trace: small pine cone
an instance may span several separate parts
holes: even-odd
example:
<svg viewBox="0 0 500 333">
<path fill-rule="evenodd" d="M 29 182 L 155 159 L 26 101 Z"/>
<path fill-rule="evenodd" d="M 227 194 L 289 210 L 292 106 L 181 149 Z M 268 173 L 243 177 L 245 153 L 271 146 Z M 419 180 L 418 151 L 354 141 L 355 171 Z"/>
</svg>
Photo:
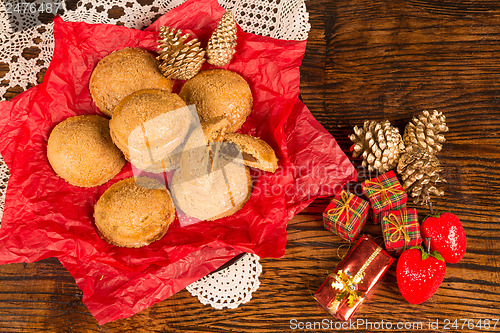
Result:
<svg viewBox="0 0 500 333">
<path fill-rule="evenodd" d="M 397 164 L 401 153 L 404 149 L 404 145 L 398 129 L 392 126 L 388 120 L 382 122 L 370 121 L 366 120 L 363 127 L 353 127 L 354 133 L 350 135 L 350 140 L 355 142 L 351 148 L 354 157 L 363 156 L 362 166 L 369 169 L 370 171 L 377 170 L 382 173 L 384 173 L 394 168 Z"/>
<path fill-rule="evenodd" d="M 440 175 L 441 170 L 440 163 L 436 155 L 428 153 L 424 148 L 418 147 L 414 147 L 413 150 L 404 153 L 401 157 L 397 166 L 397 172 L 402 176 L 402 186 L 413 199 L 414 203 L 419 204 L 427 204 L 431 195 L 441 196 L 444 195 L 444 191 L 437 187 L 441 182 L 447 182 Z"/>
<path fill-rule="evenodd" d="M 160 29 L 158 44 L 159 54 L 157 58 L 160 62 L 159 68 L 163 75 L 172 79 L 187 80 L 193 77 L 200 71 L 201 67 L 205 60 L 204 56 L 205 52 L 200 46 L 200 42 L 195 38 L 186 42 L 190 35 L 189 33 L 182 35 L 182 30 L 171 28 L 163 25 Z"/>
<path fill-rule="evenodd" d="M 208 64 L 209 63 L 215 66 L 223 66 L 229 64 L 235 52 L 237 35 L 237 28 L 233 13 L 231 11 L 227 11 L 222 17 L 208 42 L 207 51 Z"/>
<path fill-rule="evenodd" d="M 446 124 L 446 119 L 442 112 L 434 111 L 432 112 L 424 111 L 419 115 L 414 117 L 408 124 L 405 129 L 403 140 L 407 151 L 411 151 L 415 147 L 421 147 L 431 154 L 436 154 L 442 149 L 442 145 L 445 141 L 445 137 L 442 133 L 446 132 L 449 130 Z"/>
</svg>

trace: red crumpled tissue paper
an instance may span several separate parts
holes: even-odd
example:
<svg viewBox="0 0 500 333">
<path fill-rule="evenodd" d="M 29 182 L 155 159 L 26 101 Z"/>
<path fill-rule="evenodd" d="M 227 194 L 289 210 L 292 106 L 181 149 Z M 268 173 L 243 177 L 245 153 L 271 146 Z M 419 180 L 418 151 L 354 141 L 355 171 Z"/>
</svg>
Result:
<svg viewBox="0 0 500 333">
<path fill-rule="evenodd" d="M 257 177 L 251 198 L 241 210 L 232 216 L 210 222 L 203 222 L 181 227 L 177 219 L 164 237 L 145 248 L 133 249 L 112 246 L 98 236 L 93 221 L 93 207 L 103 192 L 116 181 L 133 176 L 129 162 L 114 179 L 99 187 L 85 188 L 71 186 L 54 173 L 46 156 L 47 139 L 54 126 L 68 117 L 85 114 L 101 114 L 93 102 L 88 87 L 91 74 L 98 61 L 111 52 L 126 47 L 142 47 L 155 53 L 159 27 L 165 24 L 192 33 L 205 45 L 225 10 L 215 1 L 194 1 L 189 1 L 165 14 L 144 31 L 111 25 L 64 21 L 58 17 L 54 20 L 55 52 L 42 83 L 21 94 L 12 100 L 0 103 L 0 151 L 11 172 L 5 200 L 5 207 L 0 232 L 0 263 L 32 262 L 56 256 L 72 275 L 83 294 L 83 301 L 100 324 L 128 317 L 168 297 L 217 268 L 239 253 L 250 252 L 262 257 L 282 257 L 285 253 L 287 221 L 318 197 L 333 195 L 347 182 L 356 179 L 355 170 L 334 139 L 315 119 L 298 97 L 300 76 L 299 69 L 307 42 L 284 41 L 247 33 L 238 28 L 236 55 L 226 68 L 242 75 L 250 84 L 254 99 L 253 111 L 240 131 L 261 137 L 276 150 L 280 167 L 275 174 L 263 173 Z"/>
</svg>

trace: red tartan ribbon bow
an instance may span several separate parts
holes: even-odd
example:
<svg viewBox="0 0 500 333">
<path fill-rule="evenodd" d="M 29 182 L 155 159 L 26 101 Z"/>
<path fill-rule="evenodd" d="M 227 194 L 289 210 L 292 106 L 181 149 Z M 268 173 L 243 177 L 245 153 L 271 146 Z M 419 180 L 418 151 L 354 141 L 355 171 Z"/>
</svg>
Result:
<svg viewBox="0 0 500 333">
<path fill-rule="evenodd" d="M 348 222 L 350 220 L 349 216 L 349 212 L 356 215 L 360 218 L 361 217 L 357 211 L 353 209 L 350 205 L 350 201 L 355 197 L 355 195 L 344 191 L 341 193 L 341 197 L 340 200 L 336 199 L 332 200 L 335 202 L 339 205 L 341 205 L 340 207 L 336 207 L 328 210 L 327 213 L 328 217 L 336 218 L 335 219 L 335 228 L 337 228 L 337 222 L 339 218 L 344 211 L 346 212 L 346 218 Z"/>
<path fill-rule="evenodd" d="M 410 239 L 408 233 L 406 232 L 406 228 L 409 225 L 405 225 L 402 221 L 402 216 L 401 218 L 392 213 L 387 216 L 386 216 L 382 219 L 392 225 L 391 229 L 394 229 L 394 232 L 389 236 L 389 240 L 392 242 L 396 242 L 401 236 L 401 234 L 403 234 L 404 240 L 404 250 L 410 241 Z M 395 235 L 397 237 L 394 239 Z"/>
<path fill-rule="evenodd" d="M 398 183 L 391 185 L 387 187 L 384 187 L 382 183 L 369 180 L 365 180 L 366 188 L 367 189 L 374 192 L 370 194 L 367 194 L 368 198 L 370 198 L 380 193 L 382 204 L 390 200 L 389 195 L 397 195 L 397 196 L 401 195 L 406 192 L 402 190 L 395 188 L 401 185 Z"/>
</svg>

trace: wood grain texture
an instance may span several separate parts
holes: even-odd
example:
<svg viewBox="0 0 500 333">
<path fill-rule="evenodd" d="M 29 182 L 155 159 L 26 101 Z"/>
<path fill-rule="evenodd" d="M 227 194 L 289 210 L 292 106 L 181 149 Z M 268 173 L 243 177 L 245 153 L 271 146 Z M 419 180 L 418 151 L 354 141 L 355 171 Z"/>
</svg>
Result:
<svg viewBox="0 0 500 333">
<path fill-rule="evenodd" d="M 316 117 L 336 138 L 347 154 L 350 144 L 347 138 L 353 126 L 362 124 L 364 119 L 382 120 L 388 119 L 402 130 L 413 115 L 425 109 L 436 109 L 445 113 L 450 130 L 440 158 L 446 179 L 445 196 L 434 201 L 437 209 L 454 211 L 461 219 L 468 237 L 467 254 L 460 263 L 448 265 L 444 282 L 436 294 L 422 305 L 409 305 L 397 290 L 394 264 L 367 298 L 354 318 L 372 321 L 421 322 L 426 332 L 429 320 L 439 319 L 441 330 L 445 319 L 459 320 L 459 331 L 492 331 L 485 329 L 460 329 L 461 319 L 500 319 L 500 102 L 500 5 L 497 0 L 458 1 L 444 0 L 369 1 L 355 0 L 312 0 L 307 2 L 312 27 L 302 67 L 301 97 Z M 130 318 L 99 326 L 81 301 L 81 292 L 68 272 L 53 258 L 30 264 L 13 264 L 0 267 L 0 332 L 120 332 L 127 331 L 150 332 L 267 332 L 290 331 L 290 319 L 311 323 L 333 319 L 314 302 L 312 295 L 340 260 L 338 256 L 347 250 L 340 238 L 323 229 L 321 215 L 329 199 L 320 199 L 289 222 L 286 257 L 281 259 L 262 259 L 263 270 L 260 289 L 254 293 L 251 301 L 235 310 L 216 310 L 201 304 L 185 290 Z M 381 234 L 378 226 L 367 226 L 363 231 L 377 237 Z M 418 205 L 419 214 L 424 217 L 428 210 Z M 362 177 L 363 173 L 358 160 L 353 160 Z M 13 90 L 8 97 L 12 98 L 18 91 Z"/>
</svg>

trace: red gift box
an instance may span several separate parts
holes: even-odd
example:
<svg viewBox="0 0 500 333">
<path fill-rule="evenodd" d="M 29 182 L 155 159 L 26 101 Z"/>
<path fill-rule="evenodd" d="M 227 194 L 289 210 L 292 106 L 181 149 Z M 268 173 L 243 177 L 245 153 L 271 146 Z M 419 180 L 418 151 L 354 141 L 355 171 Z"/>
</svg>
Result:
<svg viewBox="0 0 500 333">
<path fill-rule="evenodd" d="M 405 208 L 395 211 L 389 211 L 381 213 L 382 228 L 385 246 L 390 253 L 400 254 L 405 250 L 413 246 L 419 246 L 422 242 L 420 227 L 418 220 L 417 210 L 412 208 Z"/>
<path fill-rule="evenodd" d="M 314 295 L 316 300 L 332 315 L 341 320 L 349 320 L 359 307 L 366 296 L 372 289 L 395 260 L 387 252 L 377 245 L 367 236 L 363 235 L 335 269 L 333 273 L 329 275 L 325 281 L 319 288 Z"/>
<path fill-rule="evenodd" d="M 381 212 L 400 209 L 406 206 L 407 199 L 407 195 L 393 171 L 390 171 L 375 178 L 363 182 L 362 185 L 363 192 L 370 202 L 371 208 L 371 215 L 374 223 L 380 224 Z"/>
<path fill-rule="evenodd" d="M 323 214 L 324 228 L 338 235 L 344 239 L 352 242 L 358 235 L 365 223 L 367 218 L 369 205 L 367 201 L 363 199 L 345 191 L 340 192 L 342 193 L 337 194 L 327 207 Z"/>
</svg>

